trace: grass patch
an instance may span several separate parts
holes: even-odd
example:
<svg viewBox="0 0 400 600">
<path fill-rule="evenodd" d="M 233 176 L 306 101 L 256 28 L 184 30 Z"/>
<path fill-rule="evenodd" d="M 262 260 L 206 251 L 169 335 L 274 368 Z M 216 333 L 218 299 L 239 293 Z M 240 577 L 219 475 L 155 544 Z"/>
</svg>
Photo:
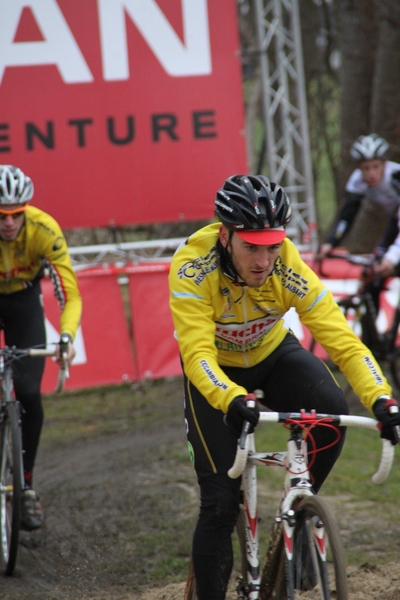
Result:
<svg viewBox="0 0 400 600">
<path fill-rule="evenodd" d="M 44 396 L 45 424 L 43 430 L 41 445 L 45 447 L 55 444 L 64 444 L 109 433 L 116 433 L 128 430 L 135 430 L 141 427 L 155 427 L 166 418 L 166 406 L 168 418 L 175 420 L 179 419 L 183 422 L 181 394 L 176 393 L 180 383 L 180 378 L 172 379 L 163 381 L 145 382 L 141 385 L 134 385 L 130 384 L 95 388 L 87 390 L 66 392 L 56 396 L 51 394 Z"/>
</svg>

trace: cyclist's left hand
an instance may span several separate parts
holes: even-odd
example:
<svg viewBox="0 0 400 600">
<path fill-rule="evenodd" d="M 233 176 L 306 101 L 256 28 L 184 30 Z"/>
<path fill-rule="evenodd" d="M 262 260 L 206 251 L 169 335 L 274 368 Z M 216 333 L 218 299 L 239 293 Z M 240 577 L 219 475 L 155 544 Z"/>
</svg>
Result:
<svg viewBox="0 0 400 600">
<path fill-rule="evenodd" d="M 373 411 L 377 420 L 380 422 L 381 438 L 389 439 L 394 446 L 399 442 L 400 426 L 400 418 L 399 405 L 395 399 L 387 397 L 378 397 L 378 398 L 373 405 Z"/>
<path fill-rule="evenodd" d="M 247 396 L 242 395 L 235 397 L 229 405 L 227 413 L 225 416 L 225 422 L 236 436 L 238 438 L 241 434 L 244 421 L 249 421 L 250 425 L 249 433 L 252 433 L 258 422 L 259 418 L 259 409 L 256 402 L 255 396 L 252 394 L 245 395 Z M 247 400 L 251 400 L 255 402 L 255 406 L 251 407 L 246 405 Z"/>
</svg>

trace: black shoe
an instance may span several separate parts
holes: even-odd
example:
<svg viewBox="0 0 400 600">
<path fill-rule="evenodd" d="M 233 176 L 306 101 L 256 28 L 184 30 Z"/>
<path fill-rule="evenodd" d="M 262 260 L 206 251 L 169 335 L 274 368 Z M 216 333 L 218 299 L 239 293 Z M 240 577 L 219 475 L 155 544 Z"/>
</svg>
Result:
<svg viewBox="0 0 400 600">
<path fill-rule="evenodd" d="M 21 520 L 20 529 L 27 531 L 31 531 L 39 528 L 43 525 L 44 517 L 43 510 L 40 502 L 40 498 L 32 488 L 23 489 L 21 500 Z"/>
</svg>

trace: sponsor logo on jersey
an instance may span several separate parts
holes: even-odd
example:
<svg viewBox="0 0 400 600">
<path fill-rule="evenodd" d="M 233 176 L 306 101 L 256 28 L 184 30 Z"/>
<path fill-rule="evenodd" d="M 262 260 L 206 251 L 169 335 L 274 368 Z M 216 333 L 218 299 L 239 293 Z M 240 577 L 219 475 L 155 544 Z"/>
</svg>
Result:
<svg viewBox="0 0 400 600">
<path fill-rule="evenodd" d="M 364 356 L 364 358 L 363 359 L 370 371 L 375 379 L 375 380 L 378 385 L 382 385 L 383 384 L 383 380 L 381 376 L 377 370 L 376 367 L 373 362 L 369 356 Z"/>
<path fill-rule="evenodd" d="M 220 388 L 223 390 L 227 390 L 229 385 L 225 383 L 220 381 L 214 373 L 208 364 L 206 360 L 205 361 L 204 359 L 200 361 L 200 364 L 203 369 L 210 380 L 215 386 Z"/>
<path fill-rule="evenodd" d="M 181 266 L 178 271 L 178 276 L 181 280 L 183 278 L 194 279 L 195 284 L 199 285 L 203 281 L 207 274 L 211 273 L 217 269 L 218 265 L 218 255 L 216 246 L 213 246 L 208 254 L 204 257 L 199 257 L 192 261 L 188 261 Z"/>
<path fill-rule="evenodd" d="M 281 315 L 275 316 L 266 316 L 246 324 L 244 323 L 216 323 L 216 337 L 230 343 L 243 345 L 249 345 L 262 338 L 280 319 Z"/>
</svg>

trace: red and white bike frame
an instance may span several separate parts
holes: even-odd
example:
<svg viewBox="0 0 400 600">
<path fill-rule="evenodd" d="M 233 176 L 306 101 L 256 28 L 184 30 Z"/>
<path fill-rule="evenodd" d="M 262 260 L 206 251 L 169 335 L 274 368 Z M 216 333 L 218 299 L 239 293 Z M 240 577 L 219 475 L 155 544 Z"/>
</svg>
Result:
<svg viewBox="0 0 400 600">
<path fill-rule="evenodd" d="M 245 526 L 248 599 L 258 600 L 261 578 L 259 551 L 257 493 L 257 466 L 278 466 L 286 469 L 285 481 L 276 521 L 283 523 L 284 548 L 288 560 L 292 560 L 293 550 L 293 535 L 295 524 L 293 507 L 304 497 L 313 495 L 307 460 L 307 445 L 304 438 L 298 443 L 293 439 L 289 439 L 286 452 L 256 452 L 254 434 L 248 434 L 244 448 L 238 448 L 234 464 L 227 474 L 234 479 L 242 474 L 243 508 L 245 519 Z M 357 426 L 378 431 L 377 420 L 368 417 L 341 415 L 325 415 L 313 413 L 292 413 L 260 412 L 260 422 L 289 424 L 296 422 L 303 426 L 329 423 L 335 426 Z M 393 462 L 394 448 L 390 441 L 383 439 L 381 461 L 378 470 L 372 478 L 375 484 L 382 483 L 389 473 Z M 324 528 L 319 526 L 313 532 L 321 559 L 326 559 Z"/>
</svg>

